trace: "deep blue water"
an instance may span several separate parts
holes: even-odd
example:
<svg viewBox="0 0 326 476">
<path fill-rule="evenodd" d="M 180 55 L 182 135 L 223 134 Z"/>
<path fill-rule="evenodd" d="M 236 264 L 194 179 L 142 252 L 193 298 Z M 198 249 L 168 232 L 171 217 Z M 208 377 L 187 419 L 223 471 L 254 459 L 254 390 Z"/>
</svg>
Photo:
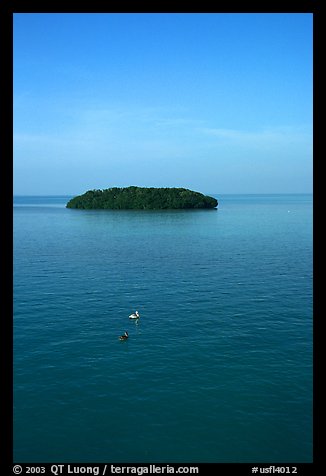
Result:
<svg viewBox="0 0 326 476">
<path fill-rule="evenodd" d="M 30 462 L 312 462 L 312 195 L 226 195 L 219 197 L 219 210 L 175 211 L 89 211 L 65 209 L 69 197 L 14 197 L 14 461 Z M 138 322 L 128 320 L 128 315 L 137 309 L 142 314 Z M 127 329 L 129 340 L 121 343 L 117 337 Z"/>
</svg>

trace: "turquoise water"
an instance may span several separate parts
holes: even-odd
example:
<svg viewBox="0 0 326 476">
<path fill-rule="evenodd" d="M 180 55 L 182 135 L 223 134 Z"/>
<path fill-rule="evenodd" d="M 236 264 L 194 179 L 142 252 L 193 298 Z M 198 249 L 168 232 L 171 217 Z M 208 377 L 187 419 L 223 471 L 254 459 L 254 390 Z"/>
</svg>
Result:
<svg viewBox="0 0 326 476">
<path fill-rule="evenodd" d="M 287 462 L 312 462 L 312 195 L 307 195 L 219 196 L 219 210 L 173 211 L 89 211 L 65 209 L 68 197 L 14 197 L 14 460 L 24 462 Z M 129 320 L 128 315 L 136 310 L 142 315 L 138 322 Z M 127 329 L 130 338 L 122 343 L 118 338 Z"/>
</svg>

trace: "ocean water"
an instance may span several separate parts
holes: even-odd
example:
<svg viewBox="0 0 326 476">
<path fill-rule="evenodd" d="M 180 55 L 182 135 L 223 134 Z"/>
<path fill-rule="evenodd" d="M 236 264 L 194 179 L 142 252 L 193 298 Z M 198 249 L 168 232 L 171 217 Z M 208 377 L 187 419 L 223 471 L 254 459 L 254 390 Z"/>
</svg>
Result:
<svg viewBox="0 0 326 476">
<path fill-rule="evenodd" d="M 219 200 L 219 210 L 173 211 L 87 211 L 65 209 L 69 197 L 14 197 L 14 461 L 19 462 L 129 462 L 140 463 L 217 462 L 312 462 L 312 195 L 215 195 Z M 137 323 L 127 318 L 136 309 L 142 315 Z M 122 343 L 118 338 L 127 329 L 130 338 Z"/>
</svg>

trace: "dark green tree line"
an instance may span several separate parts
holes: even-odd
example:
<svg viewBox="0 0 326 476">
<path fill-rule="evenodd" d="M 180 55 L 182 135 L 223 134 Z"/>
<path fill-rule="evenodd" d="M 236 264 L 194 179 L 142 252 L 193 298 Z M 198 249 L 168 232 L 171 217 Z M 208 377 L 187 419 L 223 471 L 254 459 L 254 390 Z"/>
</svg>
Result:
<svg viewBox="0 0 326 476">
<path fill-rule="evenodd" d="M 142 209 L 146 210 L 165 209 L 190 209 L 217 208 L 218 202 L 215 198 L 183 188 L 148 188 L 131 186 L 124 188 L 117 188 L 117 187 L 101 190 L 90 190 L 83 194 L 75 197 L 66 204 L 67 208 L 88 209 Z"/>
</svg>

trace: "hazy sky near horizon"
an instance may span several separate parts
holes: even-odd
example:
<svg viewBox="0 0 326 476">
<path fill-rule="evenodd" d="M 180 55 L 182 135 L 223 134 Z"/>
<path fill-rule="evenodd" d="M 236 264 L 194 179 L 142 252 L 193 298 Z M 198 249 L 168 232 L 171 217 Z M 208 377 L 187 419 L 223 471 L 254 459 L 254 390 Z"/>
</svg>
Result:
<svg viewBox="0 0 326 476">
<path fill-rule="evenodd" d="M 313 94 L 312 63 L 312 14 L 296 13 L 163 14 L 117 13 L 46 14 L 14 13 L 14 194 L 79 194 L 87 190 L 129 185 L 183 187 L 207 193 L 312 193 L 312 98 Z"/>
</svg>

